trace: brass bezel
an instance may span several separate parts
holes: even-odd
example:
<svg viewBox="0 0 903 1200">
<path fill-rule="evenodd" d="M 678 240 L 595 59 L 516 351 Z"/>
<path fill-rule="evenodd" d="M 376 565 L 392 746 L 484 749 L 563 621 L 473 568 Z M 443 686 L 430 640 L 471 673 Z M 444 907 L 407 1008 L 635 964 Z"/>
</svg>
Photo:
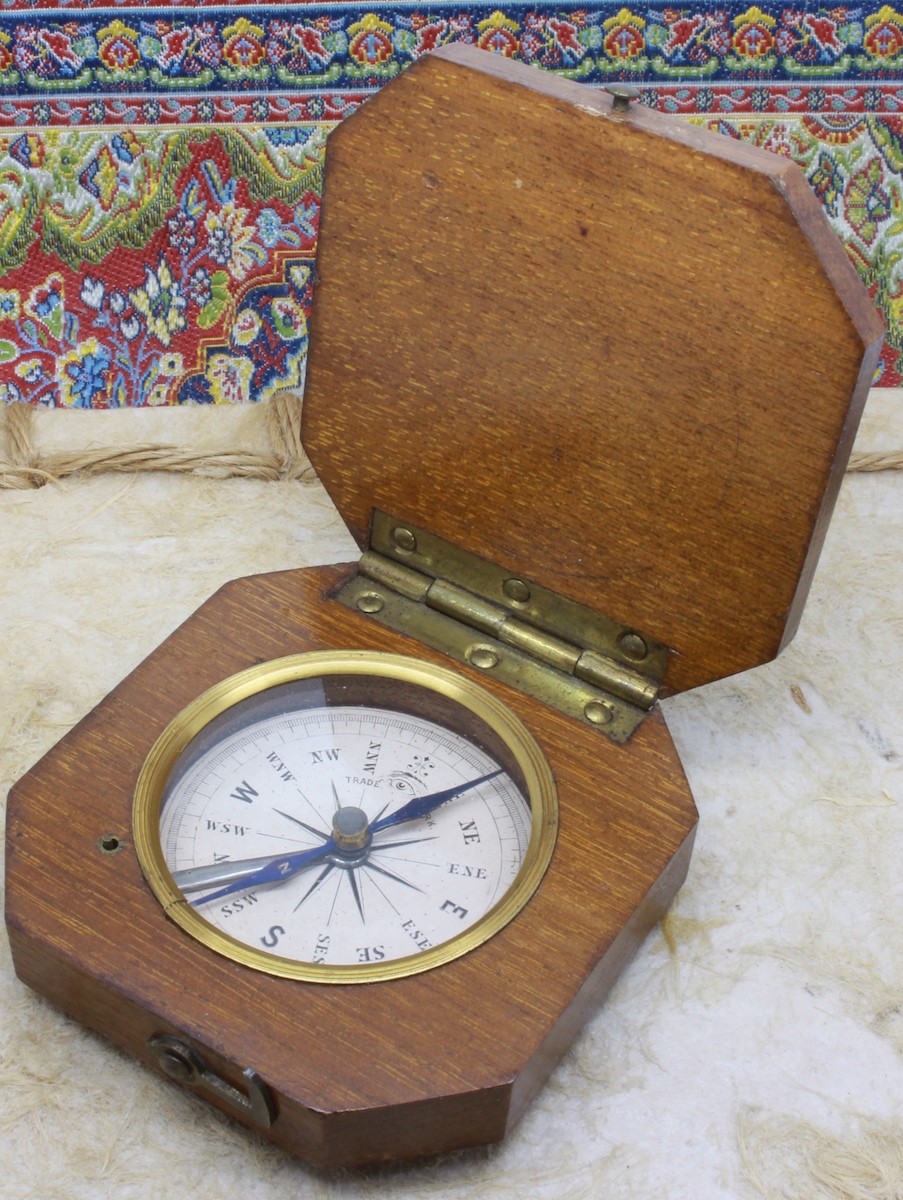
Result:
<svg viewBox="0 0 903 1200">
<path fill-rule="evenodd" d="M 321 651 L 284 657 L 251 667 L 216 684 L 193 701 L 171 721 L 152 748 L 139 775 L 133 803 L 133 833 L 135 849 L 145 878 L 166 912 L 186 933 L 213 951 L 246 966 L 275 976 L 327 984 L 348 984 L 391 980 L 430 970 L 466 954 L 496 934 L 518 914 L 536 891 L 550 862 L 557 834 L 558 801 L 552 772 L 541 748 L 517 716 L 503 703 L 480 686 L 447 669 L 414 658 L 373 651 Z M 437 947 L 386 963 L 331 966 L 306 963 L 258 951 L 215 928 L 193 909 L 176 886 L 164 859 L 159 833 L 160 806 L 166 782 L 182 750 L 212 720 L 241 700 L 276 686 L 316 675 L 372 675 L 410 683 L 442 694 L 480 718 L 505 742 L 523 774 L 532 815 L 531 834 L 522 867 L 502 899 L 471 927 Z"/>
</svg>

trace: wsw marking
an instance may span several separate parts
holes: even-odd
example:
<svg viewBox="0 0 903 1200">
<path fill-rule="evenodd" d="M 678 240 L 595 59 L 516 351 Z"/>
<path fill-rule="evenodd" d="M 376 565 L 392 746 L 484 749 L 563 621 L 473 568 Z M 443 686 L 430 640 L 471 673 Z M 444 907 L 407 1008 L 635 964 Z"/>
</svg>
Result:
<svg viewBox="0 0 903 1200">
<path fill-rule="evenodd" d="M 249 828 L 235 823 L 212 820 L 207 818 L 207 830 L 227 834 L 232 833 L 238 836 L 245 836 Z M 222 857 L 228 859 L 228 855 Z"/>
<path fill-rule="evenodd" d="M 231 793 L 230 798 L 248 803 L 252 803 L 254 798 L 259 795 L 258 791 L 244 779 L 241 784 Z"/>
<path fill-rule="evenodd" d="M 311 751 L 311 764 L 321 763 L 325 760 L 332 761 L 337 761 L 339 757 L 339 749 L 335 748 L 331 748 L 323 751 Z"/>
</svg>

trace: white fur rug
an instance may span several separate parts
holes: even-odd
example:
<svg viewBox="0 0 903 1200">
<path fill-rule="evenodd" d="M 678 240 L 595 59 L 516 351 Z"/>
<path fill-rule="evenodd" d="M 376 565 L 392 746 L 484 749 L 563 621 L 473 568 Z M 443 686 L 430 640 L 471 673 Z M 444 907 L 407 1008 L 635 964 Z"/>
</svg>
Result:
<svg viewBox="0 0 903 1200">
<path fill-rule="evenodd" d="M 281 1200 L 285 1197 L 548 1197 L 557 1200 L 902 1200 L 903 1184 L 903 472 L 847 476 L 800 632 L 780 661 L 665 703 L 666 715 L 700 806 L 701 826 L 689 879 L 664 926 L 654 934 L 513 1136 L 498 1149 L 377 1172 L 319 1176 L 60 1016 L 14 978 L 5 941 L 0 952 L 0 1197 L 39 1200 Z M 4 631 L 0 783 L 6 788 L 224 580 L 242 574 L 356 558 L 357 552 L 319 485 L 152 476 L 106 476 L 0 495 L 0 626 Z M 208 435 L 210 418 L 241 423 L 245 415 L 169 410 L 151 414 L 58 414 L 45 417 L 44 436 L 70 446 L 74 438 L 176 441 Z M 903 447 L 903 394 L 873 392 L 858 450 Z"/>
</svg>

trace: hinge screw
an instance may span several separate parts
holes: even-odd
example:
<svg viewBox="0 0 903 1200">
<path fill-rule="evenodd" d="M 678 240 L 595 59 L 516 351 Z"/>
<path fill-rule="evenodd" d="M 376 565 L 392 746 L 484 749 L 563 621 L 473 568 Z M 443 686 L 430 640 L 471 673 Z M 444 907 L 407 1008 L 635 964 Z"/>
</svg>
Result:
<svg viewBox="0 0 903 1200">
<path fill-rule="evenodd" d="M 614 708 L 610 703 L 603 701 L 591 701 L 584 707 L 584 716 L 591 723 L 595 725 L 604 725 L 611 722 L 615 714 Z"/>
<path fill-rule="evenodd" d="M 531 594 L 528 585 L 522 580 L 518 578 L 508 578 L 503 585 L 503 589 L 504 593 L 508 599 L 516 603 L 526 603 L 530 598 Z"/>
<path fill-rule="evenodd" d="M 472 648 L 468 656 L 470 663 L 477 668 L 484 670 L 489 670 L 493 668 L 497 665 L 499 660 L 498 656 L 490 647 L 484 646 L 477 646 Z"/>
<path fill-rule="evenodd" d="M 398 549 L 406 553 L 411 553 L 417 549 L 417 543 L 414 534 L 408 529 L 404 527 L 397 527 L 392 532 L 392 538 L 395 545 Z"/>
<path fill-rule="evenodd" d="M 626 633 L 621 636 L 619 640 L 620 647 L 625 656 L 635 661 L 639 661 L 645 658 L 648 652 L 648 648 L 644 639 L 635 633 Z"/>
<path fill-rule="evenodd" d="M 635 88 L 627 84 L 613 84 L 605 86 L 605 90 L 613 97 L 612 110 L 618 112 L 627 112 L 631 101 L 637 100 L 640 96 L 640 92 Z"/>
<path fill-rule="evenodd" d="M 357 606 L 359 610 L 365 613 L 371 614 L 379 612 L 384 606 L 384 599 L 374 592 L 362 594 L 357 601 Z"/>
</svg>

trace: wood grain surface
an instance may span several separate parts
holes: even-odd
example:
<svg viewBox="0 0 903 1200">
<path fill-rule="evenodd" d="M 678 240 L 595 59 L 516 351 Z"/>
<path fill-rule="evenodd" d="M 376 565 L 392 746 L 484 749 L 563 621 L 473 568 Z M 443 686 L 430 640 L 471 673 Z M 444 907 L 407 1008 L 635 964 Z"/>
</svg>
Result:
<svg viewBox="0 0 903 1200">
<path fill-rule="evenodd" d="M 552 765 L 561 805 L 560 834 L 551 865 L 538 892 L 516 919 L 488 943 L 455 962 L 408 979 L 352 986 L 321 986 L 271 977 L 233 963 L 195 942 L 166 917 L 141 873 L 130 834 L 132 793 L 144 758 L 168 722 L 202 690 L 236 671 L 285 654 L 328 648 L 375 648 L 443 662 L 442 657 L 325 597 L 353 570 L 349 565 L 253 577 L 228 584 L 169 638 L 11 790 L 8 808 L 7 919 L 18 974 L 69 1014 L 157 1068 L 145 1042 L 161 1032 L 186 1037 L 218 1072 L 240 1085 L 240 1071 L 250 1065 L 275 1093 L 278 1118 L 265 1136 L 320 1166 L 373 1162 L 495 1141 L 512 1125 L 676 891 L 687 869 L 697 813 L 661 714 L 653 713 L 626 747 L 464 667 L 460 671 L 502 697 L 531 729 Z M 109 832 L 124 838 L 126 848 L 111 857 L 100 852 L 97 838 Z"/>
<path fill-rule="evenodd" d="M 607 95 L 471 48 L 453 47 L 422 59 L 334 131 L 329 142 L 303 423 L 303 443 L 358 543 L 366 545 L 372 508 L 381 508 L 646 633 L 673 648 L 666 687 L 681 691 L 773 658 L 796 626 L 878 354 L 882 325 L 801 172 L 787 160 L 634 106 L 626 116 L 613 113 Z"/>
</svg>

